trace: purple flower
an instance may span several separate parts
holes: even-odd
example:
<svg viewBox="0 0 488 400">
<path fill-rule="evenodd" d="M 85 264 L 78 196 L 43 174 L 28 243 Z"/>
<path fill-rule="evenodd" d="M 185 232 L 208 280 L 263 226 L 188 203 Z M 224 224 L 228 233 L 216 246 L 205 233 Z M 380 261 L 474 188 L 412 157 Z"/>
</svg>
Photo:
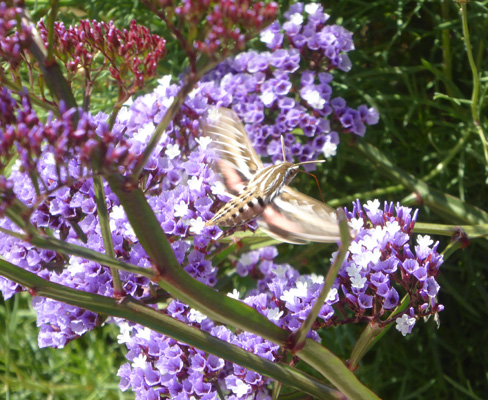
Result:
<svg viewBox="0 0 488 400">
<path fill-rule="evenodd" d="M 214 105 L 232 107 L 242 118 L 258 153 L 281 161 L 281 135 L 284 139 L 287 159 L 310 160 L 334 155 L 342 133 L 364 134 L 365 127 L 378 121 L 378 113 L 364 105 L 353 111 L 342 98 L 333 98 L 331 68 L 347 69 L 347 57 L 344 53 L 353 49 L 350 33 L 339 27 L 324 25 L 329 17 L 320 8 L 296 3 L 285 14 L 286 24 L 273 23 L 262 35 L 270 51 L 242 53 L 209 72 L 185 101 L 180 111 L 163 134 L 143 172 L 141 185 L 161 227 L 169 239 L 177 261 L 196 279 L 210 286 L 217 283 L 217 270 L 209 260 L 208 251 L 222 233 L 219 227 L 204 227 L 217 205 L 225 196 L 217 187 L 218 178 L 210 167 L 211 152 L 199 134 L 199 119 Z M 59 238 L 101 252 L 105 251 L 101 237 L 91 172 L 93 157 L 97 155 L 106 170 L 128 175 L 150 140 L 157 124 L 161 121 L 182 83 L 171 83 L 171 77 L 162 77 L 154 92 L 139 97 L 121 110 L 111 131 L 107 125 L 108 116 L 102 113 L 93 116 L 80 110 L 78 123 L 74 122 L 75 110 L 63 108 L 61 117 L 50 116 L 41 123 L 25 94 L 15 101 L 6 88 L 0 91 L 2 154 L 6 158 L 18 149 L 21 158 L 14 166 L 8 183 L 19 200 L 29 206 L 36 204 L 31 217 L 32 223 Z M 394 217 L 390 206 L 382 211 L 372 202 L 367 204 L 367 213 L 357 202 L 349 219 L 367 218 L 374 228 L 358 227 L 355 243 L 317 319 L 318 328 L 342 323 L 335 310 L 347 308 L 363 316 L 377 303 L 385 311 L 398 300 L 398 290 L 411 288 L 404 282 L 392 288 L 398 264 L 406 270 L 407 259 L 414 259 L 425 272 L 420 295 L 430 299 L 438 290 L 435 280 L 442 258 L 427 240 L 420 241 L 413 255 L 408 244 L 415 217 L 399 206 Z M 167 398 L 184 399 L 196 395 L 206 399 L 217 399 L 217 388 L 207 377 L 216 378 L 227 395 L 265 398 L 270 395 L 268 378 L 126 321 L 114 318 L 109 320 L 120 327 L 119 342 L 126 344 L 128 362 L 119 369 L 121 390 L 134 390 L 139 398 Z M 243 300 L 284 330 L 296 331 L 308 315 L 324 283 L 323 276 L 301 274 L 290 266 L 275 263 L 278 252 L 273 246 L 241 255 L 235 265 L 238 275 L 256 281 L 256 287 L 243 296 Z M 1 233 L 1 255 L 9 261 L 54 282 L 103 296 L 114 296 L 112 276 L 106 267 L 72 256 L 61 273 L 50 267 L 62 257 L 53 251 L 41 250 Z M 60 347 L 100 325 L 97 314 L 37 296 L 32 303 L 38 314 L 40 346 Z M 162 312 L 273 362 L 280 356 L 280 347 L 247 332 L 236 334 L 177 301 L 171 301 Z M 134 233 L 118 200 L 105 182 L 106 201 L 116 257 L 144 268 L 151 268 L 151 261 Z M 126 293 L 138 299 L 151 301 L 152 289 L 148 279 L 121 271 L 122 286 Z M 6 299 L 23 288 L 0 278 L 0 288 Z M 28 173 L 37 174 L 47 186 L 42 188 L 43 202 L 37 205 L 38 195 Z M 71 226 L 77 224 L 87 237 L 85 244 Z M 7 229 L 16 229 L 9 220 L 0 218 L 0 227 Z M 317 60 L 315 72 L 300 69 L 309 65 L 311 59 Z M 315 328 L 308 335 L 315 340 L 320 340 Z M 294 129 L 303 131 L 304 135 L 294 136 Z M 422 312 L 427 315 L 432 310 L 427 307 Z"/>
</svg>

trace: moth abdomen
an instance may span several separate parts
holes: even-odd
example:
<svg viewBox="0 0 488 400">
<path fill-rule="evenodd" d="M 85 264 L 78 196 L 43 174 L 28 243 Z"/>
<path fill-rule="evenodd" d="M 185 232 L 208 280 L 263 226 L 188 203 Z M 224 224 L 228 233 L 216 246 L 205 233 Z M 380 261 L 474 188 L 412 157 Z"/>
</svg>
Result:
<svg viewBox="0 0 488 400">
<path fill-rule="evenodd" d="M 261 196 L 252 197 L 252 193 L 243 193 L 242 195 L 232 200 L 219 210 L 211 220 L 206 223 L 206 226 L 211 226 L 215 225 L 220 226 L 237 226 L 248 222 L 256 218 L 264 211 L 266 204 Z"/>
</svg>

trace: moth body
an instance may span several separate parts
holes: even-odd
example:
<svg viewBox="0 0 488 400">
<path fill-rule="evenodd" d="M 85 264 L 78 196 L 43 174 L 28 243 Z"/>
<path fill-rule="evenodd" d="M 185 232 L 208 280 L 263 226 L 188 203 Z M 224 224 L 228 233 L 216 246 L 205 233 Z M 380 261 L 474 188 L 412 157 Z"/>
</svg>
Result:
<svg viewBox="0 0 488 400">
<path fill-rule="evenodd" d="M 235 228 L 258 217 L 259 227 L 271 236 L 285 242 L 301 244 L 311 241 L 320 242 L 335 242 L 341 239 L 335 210 L 328 206 L 304 194 L 292 189 L 288 185 L 296 175 L 300 165 L 319 161 L 307 161 L 296 164 L 285 162 L 265 168 L 255 151 L 242 123 L 234 111 L 217 107 L 209 110 L 208 117 L 203 123 L 203 133 L 211 138 L 218 153 L 215 163 L 216 168 L 220 173 L 227 192 L 234 197 L 216 213 L 212 219 L 206 222 L 206 226 L 221 226 Z"/>
<path fill-rule="evenodd" d="M 221 208 L 210 221 L 207 221 L 206 226 L 238 226 L 247 223 L 262 214 L 266 206 L 271 203 L 284 185 L 288 183 L 296 176 L 299 166 L 291 163 L 287 162 L 264 168 L 253 176 L 240 194 Z"/>
</svg>

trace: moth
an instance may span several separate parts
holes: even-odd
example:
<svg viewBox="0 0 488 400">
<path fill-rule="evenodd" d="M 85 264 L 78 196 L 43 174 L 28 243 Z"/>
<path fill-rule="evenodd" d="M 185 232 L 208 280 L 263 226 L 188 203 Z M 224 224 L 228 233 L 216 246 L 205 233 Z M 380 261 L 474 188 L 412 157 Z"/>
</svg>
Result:
<svg viewBox="0 0 488 400">
<path fill-rule="evenodd" d="M 234 111 L 224 108 L 215 108 L 210 110 L 207 120 L 203 124 L 203 133 L 212 139 L 218 154 L 216 165 L 223 178 L 223 182 L 227 191 L 233 198 L 218 211 L 211 220 L 207 221 L 206 226 L 237 227 L 259 217 L 258 222 L 259 227 L 272 237 L 287 243 L 302 244 L 310 241 L 319 242 L 336 242 L 341 239 L 335 210 L 325 204 L 287 186 L 296 175 L 300 166 L 309 162 L 296 163 L 284 162 L 265 167 L 256 153 L 242 123 Z"/>
</svg>

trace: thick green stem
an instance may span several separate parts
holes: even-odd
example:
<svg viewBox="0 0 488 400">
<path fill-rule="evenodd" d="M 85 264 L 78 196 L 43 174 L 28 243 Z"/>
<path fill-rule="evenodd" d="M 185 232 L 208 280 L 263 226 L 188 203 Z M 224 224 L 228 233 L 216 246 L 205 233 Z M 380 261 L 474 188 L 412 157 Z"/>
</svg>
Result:
<svg viewBox="0 0 488 400">
<path fill-rule="evenodd" d="M 319 399 L 344 399 L 341 394 L 301 371 L 280 363 L 274 363 L 248 352 L 243 349 L 214 337 L 209 334 L 170 317 L 129 297 L 121 301 L 91 293 L 80 291 L 47 281 L 19 267 L 0 259 L 0 274 L 5 277 L 16 282 L 29 289 L 32 294 L 49 298 L 89 310 L 93 312 L 123 318 L 142 325 L 167 336 L 253 370 L 276 380 Z"/>
<path fill-rule="evenodd" d="M 48 55 L 43 42 L 34 24 L 25 15 L 22 19 L 23 23 L 31 29 L 31 40 L 30 51 L 36 59 L 42 72 L 53 97 L 59 101 L 63 100 L 67 108 L 77 108 L 77 104 L 70 87 L 64 76 L 58 63 L 53 60 L 48 60 Z M 78 120 L 77 116 L 74 120 Z"/>
<path fill-rule="evenodd" d="M 46 63 L 50 64 L 54 62 L 54 26 L 59 8 L 59 0 L 51 0 L 51 11 L 49 16 L 47 20 L 48 36 L 48 46 L 47 50 Z"/>
<path fill-rule="evenodd" d="M 373 392 L 359 382 L 351 370 L 349 370 L 339 358 L 319 344 L 308 338 L 304 347 L 301 351 L 299 351 L 296 355 L 313 367 L 325 377 L 349 399 L 374 400 L 379 399 Z"/>
</svg>

